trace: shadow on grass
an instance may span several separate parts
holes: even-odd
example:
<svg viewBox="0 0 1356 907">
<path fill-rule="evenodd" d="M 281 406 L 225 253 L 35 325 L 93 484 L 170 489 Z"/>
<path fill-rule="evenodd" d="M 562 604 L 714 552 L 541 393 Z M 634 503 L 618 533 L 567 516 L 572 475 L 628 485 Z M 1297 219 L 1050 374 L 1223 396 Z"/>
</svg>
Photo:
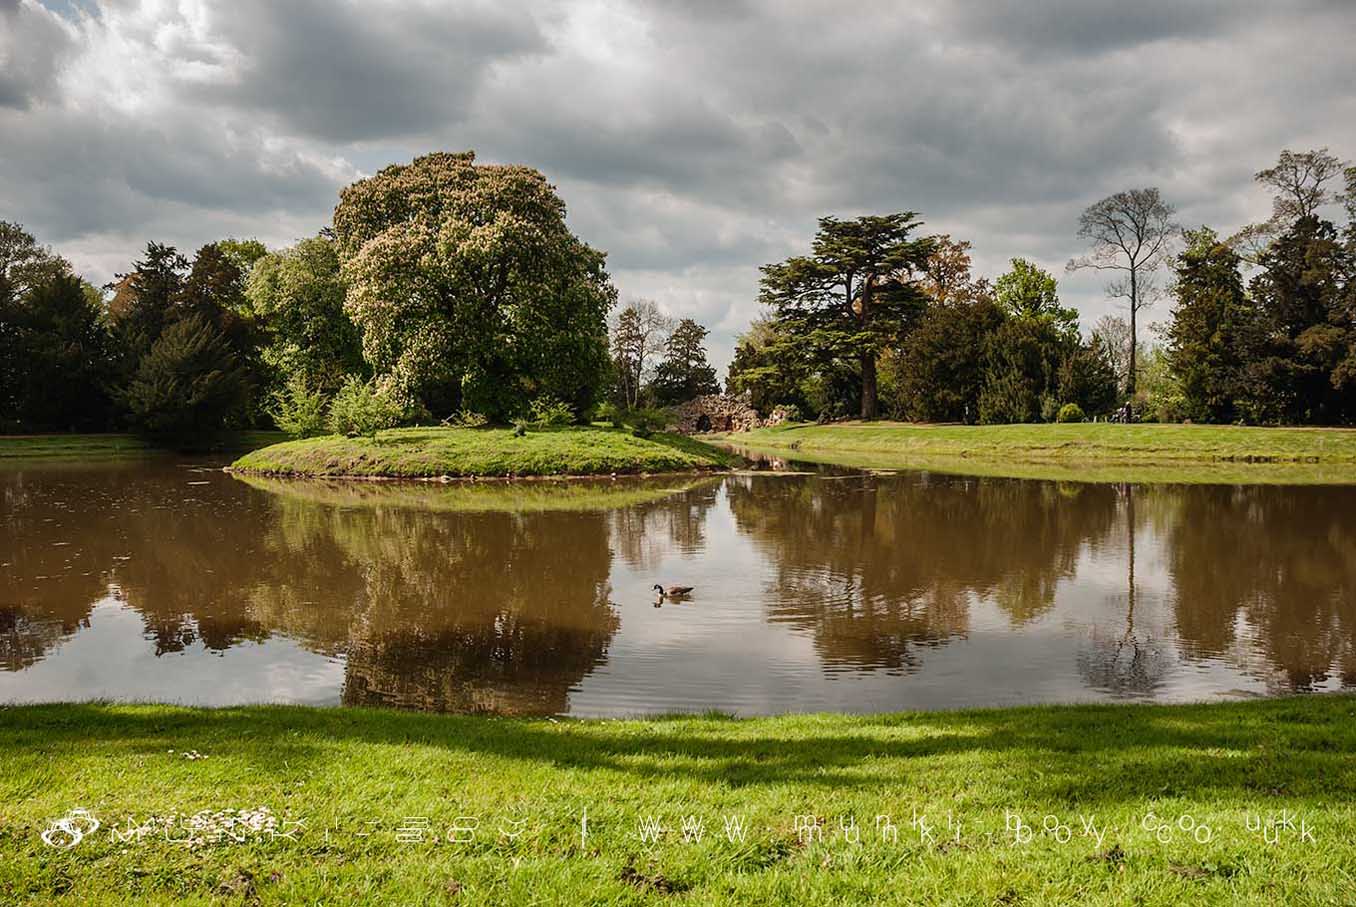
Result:
<svg viewBox="0 0 1356 907">
<path fill-rule="evenodd" d="M 605 773 L 604 784 L 669 778 L 734 787 L 793 783 L 822 788 L 861 788 L 928 778 L 995 784 L 1021 796 L 1057 802 L 1106 805 L 1183 794 L 1241 798 L 1273 795 L 1347 797 L 1356 791 L 1356 696 L 1312 696 L 1301 698 L 1190 706 L 1090 706 L 868 716 L 807 716 L 739 721 L 718 717 L 617 721 L 551 721 L 448 716 L 366 709 L 309 709 L 279 706 L 203 709 L 156 706 L 52 705 L 0 708 L 0 764 L 54 750 L 130 756 L 189 745 L 248 763 L 251 771 L 266 775 L 340 757 L 347 746 L 426 747 L 502 760 L 511 773 L 515 764 Z"/>
</svg>

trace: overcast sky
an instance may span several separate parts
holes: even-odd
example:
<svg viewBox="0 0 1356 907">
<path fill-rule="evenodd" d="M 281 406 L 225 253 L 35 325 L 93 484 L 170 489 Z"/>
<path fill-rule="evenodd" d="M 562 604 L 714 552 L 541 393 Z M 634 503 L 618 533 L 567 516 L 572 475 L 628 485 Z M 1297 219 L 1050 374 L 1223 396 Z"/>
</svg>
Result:
<svg viewBox="0 0 1356 907">
<path fill-rule="evenodd" d="M 1356 156 L 1356 2 L 1349 0 L 952 0 L 948 2 L 516 2 L 396 2 L 325 0 L 0 0 L 0 219 L 19 221 L 100 283 L 127 266 L 149 239 L 192 249 L 215 238 L 255 236 L 277 247 L 326 225 L 342 184 L 430 150 L 475 150 L 482 161 L 527 163 L 542 170 L 565 198 L 574 232 L 606 252 L 621 298 L 651 297 L 672 314 L 693 316 L 712 328 L 712 358 L 723 371 L 735 337 L 756 313 L 757 266 L 805 249 L 818 216 L 918 210 L 930 231 L 972 240 L 978 272 L 996 276 L 1013 256 L 1029 257 L 1058 273 L 1063 299 L 1079 308 L 1087 327 L 1109 310 L 1096 275 L 1064 276 L 1063 263 L 1083 251 L 1074 233 L 1083 206 L 1119 189 L 1156 184 L 1186 222 L 1229 230 L 1269 214 L 1269 198 L 1250 178 L 1282 150 L 1328 146 L 1343 159 Z"/>
</svg>

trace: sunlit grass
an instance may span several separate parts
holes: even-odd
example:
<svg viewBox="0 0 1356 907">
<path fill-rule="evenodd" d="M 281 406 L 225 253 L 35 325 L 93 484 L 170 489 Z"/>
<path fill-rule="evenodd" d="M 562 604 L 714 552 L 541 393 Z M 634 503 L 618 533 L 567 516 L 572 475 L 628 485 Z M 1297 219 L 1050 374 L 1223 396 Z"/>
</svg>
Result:
<svg viewBox="0 0 1356 907">
<path fill-rule="evenodd" d="M 107 433 L 103 434 L 74 434 L 0 435 L 0 461 L 13 460 L 58 460 L 95 462 L 118 459 L 132 459 L 162 454 L 164 450 L 137 436 L 128 434 Z M 246 431 L 230 433 L 215 439 L 210 446 L 211 450 L 230 453 L 239 453 L 279 442 L 285 438 L 284 433 L 273 431 Z"/>
<path fill-rule="evenodd" d="M 374 438 L 321 437 L 287 442 L 255 451 L 235 461 L 234 468 L 266 474 L 322 476 L 429 477 L 597 475 L 678 472 L 720 468 L 731 462 L 730 454 L 680 435 L 658 434 L 642 439 L 623 429 L 583 426 L 532 430 L 520 438 L 509 428 L 411 428 L 382 431 Z"/>
<path fill-rule="evenodd" d="M 746 720 L 715 716 L 618 721 L 530 720 L 432 716 L 388 711 L 265 707 L 207 710 L 157 706 L 55 705 L 0 710 L 0 903 L 109 904 L 140 903 L 655 903 L 1224 904 L 1347 904 L 1353 891 L 1356 698 L 1316 697 L 1197 706 L 1090 706 L 868 716 L 815 715 Z M 262 806 L 307 823 L 299 840 L 182 847 L 159 840 L 121 845 L 105 835 L 65 852 L 45 847 L 38 836 L 52 819 L 83 806 L 110 826 L 131 817 Z M 395 833 L 411 817 L 427 817 L 440 840 L 402 844 Z M 1248 823 L 1284 812 L 1296 823 L 1271 844 Z M 466 845 L 444 839 L 458 816 L 479 817 L 481 836 Z M 1004 823 L 1010 813 L 1035 826 L 1032 841 L 1016 845 Z M 640 841 L 639 821 L 654 816 L 668 830 L 658 844 Z M 820 819 L 824 842 L 801 841 L 795 816 Z M 1175 825 L 1183 815 L 1212 829 L 1209 841 L 1198 841 Z M 748 823 L 744 842 L 728 840 L 721 822 L 733 814 Z M 680 823 L 689 815 L 705 819 L 704 838 L 683 840 Z M 899 843 L 882 841 L 874 829 L 883 814 L 899 827 Z M 1045 815 L 1070 826 L 1071 836 L 1040 833 Z M 856 821 L 862 840 L 853 843 L 839 830 Z M 919 815 L 934 831 L 930 842 L 911 821 Z M 1178 828 L 1161 841 L 1151 829 L 1166 822 Z M 1084 817 L 1093 817 L 1102 838 L 1084 834 Z M 500 832 L 520 820 L 525 831 L 511 840 Z M 580 840 L 582 810 L 588 809 L 590 837 Z M 1301 820 L 1315 840 L 1300 840 Z"/>
<path fill-rule="evenodd" d="M 753 451 L 809 461 L 879 469 L 911 468 L 982 475 L 1079 481 L 1332 483 L 1356 481 L 1356 430 L 1325 428 L 1271 428 L 1189 425 L 1121 425 L 1107 423 L 975 426 L 853 422 L 824 425 L 791 425 L 726 436 L 726 442 Z"/>
</svg>

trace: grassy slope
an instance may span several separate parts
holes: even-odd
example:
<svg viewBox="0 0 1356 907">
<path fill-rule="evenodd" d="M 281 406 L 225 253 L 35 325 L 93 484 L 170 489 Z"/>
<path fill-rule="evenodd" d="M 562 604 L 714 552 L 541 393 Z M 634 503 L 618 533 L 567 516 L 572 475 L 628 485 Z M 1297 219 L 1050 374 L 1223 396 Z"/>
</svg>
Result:
<svg viewBox="0 0 1356 907">
<path fill-rule="evenodd" d="M 1004 425 L 990 426 L 920 425 L 885 422 L 784 426 L 727 436 L 727 442 L 754 451 L 783 454 L 789 457 L 869 468 L 914 468 L 1020 477 L 1103 481 L 1356 482 L 1356 430 L 1312 428 L 1259 428 L 1230 426 L 1081 424 L 1073 425 Z"/>
<path fill-rule="evenodd" d="M 0 435 L 0 461 L 15 460 L 79 460 L 92 461 L 133 458 L 156 455 L 163 452 L 137 436 L 126 434 L 43 434 L 39 435 Z M 265 431 L 248 431 L 230 434 L 221 443 L 220 449 L 226 452 L 237 453 L 276 443 L 286 437 L 281 432 Z"/>
<path fill-rule="evenodd" d="M 715 718 L 558 722 L 277 707 L 198 710 L 159 706 L 56 705 L 0 710 L 0 903 L 444 903 L 551 903 L 1048 904 L 1339 904 L 1355 895 L 1356 698 L 1312 697 L 1202 706 L 1096 706 L 874 716 L 803 716 L 737 721 Z M 183 848 L 158 839 L 120 845 L 102 832 L 70 852 L 48 849 L 38 839 L 48 822 L 74 807 L 88 808 L 110 828 L 132 817 L 264 806 L 307 822 L 299 840 Z M 922 844 L 909 819 L 917 810 L 942 833 L 948 811 L 963 822 L 959 842 Z M 1200 844 L 1175 827 L 1163 843 L 1142 823 L 1152 810 L 1151 829 L 1186 816 L 1210 827 L 1214 840 Z M 1248 826 L 1249 815 L 1278 816 L 1283 809 L 1297 825 L 1270 846 Z M 428 817 L 441 842 L 400 843 L 394 833 L 411 816 Z M 457 816 L 479 817 L 480 838 L 467 846 L 441 838 Z M 827 840 L 804 847 L 796 838 L 794 815 L 821 816 Z M 658 846 L 638 840 L 637 820 L 653 814 L 672 830 Z M 1004 812 L 1016 812 L 1039 831 L 1028 844 L 1013 845 Z M 744 844 L 728 843 L 720 828 L 725 814 L 746 816 L 750 830 Z M 688 813 L 706 818 L 702 842 L 683 843 L 678 825 Z M 884 813 L 899 826 L 900 843 L 882 842 L 874 832 L 875 817 Z M 1067 843 L 1039 832 L 1046 814 L 1071 827 Z M 837 830 L 852 816 L 862 830 L 861 844 L 845 842 Z M 1103 841 L 1085 836 L 1079 816 L 1094 816 Z M 498 836 L 515 819 L 527 820 L 515 841 Z M 591 836 L 580 845 L 579 817 L 588 808 Z M 1301 819 L 1314 831 L 1314 843 L 1299 840 Z M 184 759 L 190 748 L 209 758 Z"/>
<path fill-rule="evenodd" d="M 235 468 L 260 473 L 323 476 L 372 476 L 385 477 L 603 475 L 615 473 L 663 473 L 716 468 L 728 464 L 729 455 L 707 445 L 680 436 L 661 434 L 642 440 L 623 430 L 595 426 L 531 430 L 525 437 L 515 437 L 511 429 L 412 428 L 383 431 L 374 439 L 331 436 L 287 442 L 252 452 L 236 461 Z"/>
</svg>

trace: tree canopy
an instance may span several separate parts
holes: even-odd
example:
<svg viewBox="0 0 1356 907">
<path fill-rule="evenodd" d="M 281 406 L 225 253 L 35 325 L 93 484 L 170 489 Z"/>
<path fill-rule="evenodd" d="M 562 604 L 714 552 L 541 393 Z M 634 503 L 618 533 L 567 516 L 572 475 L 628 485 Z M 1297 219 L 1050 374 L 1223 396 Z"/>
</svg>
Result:
<svg viewBox="0 0 1356 907">
<path fill-rule="evenodd" d="M 855 365 L 860 391 L 860 414 L 863 419 L 875 419 L 878 411 L 877 360 L 882 350 L 901 336 L 907 324 L 921 314 L 926 298 L 916 281 L 932 249 L 932 240 L 911 236 L 921 223 L 913 211 L 843 220 L 832 217 L 821 218 L 810 254 L 763 266 L 760 300 L 774 309 L 782 334 L 806 359 L 825 367 Z"/>
<path fill-rule="evenodd" d="M 501 420 L 524 410 L 531 399 L 548 394 L 587 412 L 603 384 L 608 368 L 606 317 L 617 296 L 604 267 L 604 254 L 579 241 L 565 226 L 565 204 L 539 171 L 521 165 L 478 165 L 472 152 L 427 154 L 406 165 L 393 165 L 344 189 L 334 215 L 334 232 L 343 276 L 347 284 L 346 309 L 362 333 L 363 351 L 384 392 L 408 411 L 443 415 L 464 407 Z"/>
</svg>

